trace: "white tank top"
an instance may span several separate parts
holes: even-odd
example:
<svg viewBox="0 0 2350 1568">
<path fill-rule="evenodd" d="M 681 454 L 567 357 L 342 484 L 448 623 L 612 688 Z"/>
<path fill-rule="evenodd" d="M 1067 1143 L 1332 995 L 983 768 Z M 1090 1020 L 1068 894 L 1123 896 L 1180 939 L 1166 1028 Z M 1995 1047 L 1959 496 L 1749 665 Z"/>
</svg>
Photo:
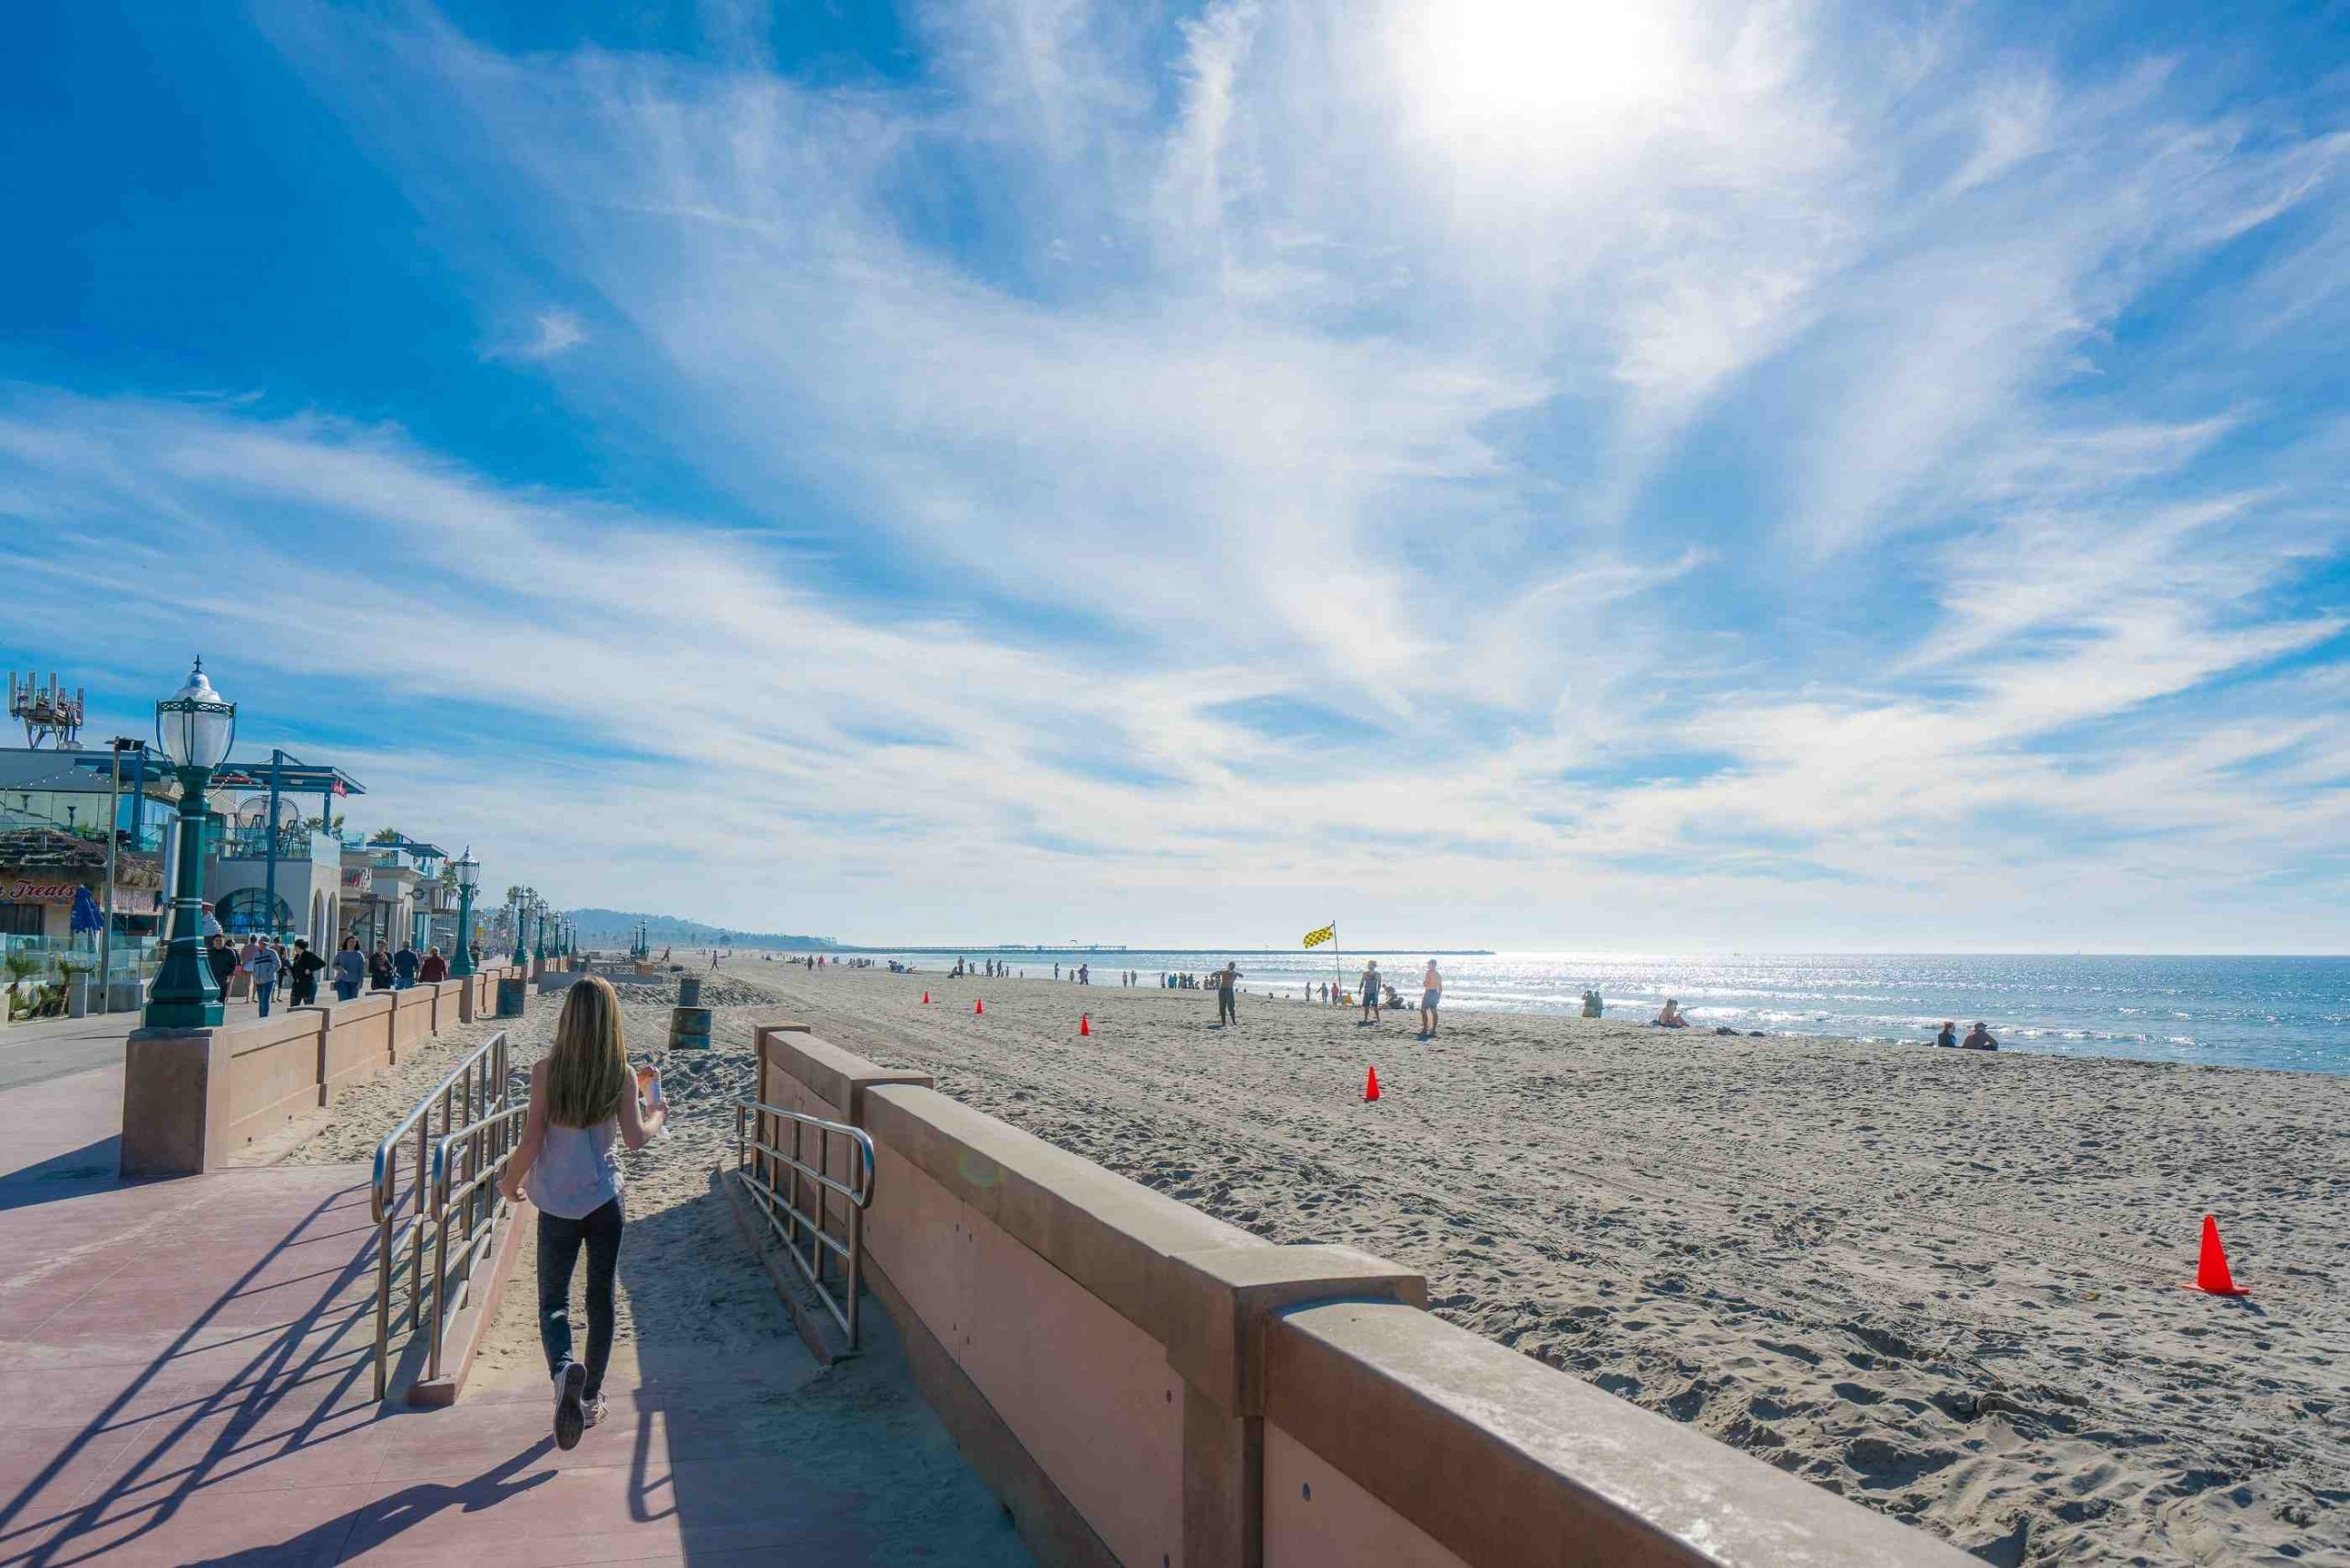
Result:
<svg viewBox="0 0 2350 1568">
<path fill-rule="evenodd" d="M 624 1185 L 615 1145 L 619 1119 L 614 1116 L 587 1129 L 548 1125 L 543 1147 L 527 1177 L 525 1186 L 533 1204 L 543 1212 L 560 1218 L 582 1219 L 619 1196 Z"/>
</svg>

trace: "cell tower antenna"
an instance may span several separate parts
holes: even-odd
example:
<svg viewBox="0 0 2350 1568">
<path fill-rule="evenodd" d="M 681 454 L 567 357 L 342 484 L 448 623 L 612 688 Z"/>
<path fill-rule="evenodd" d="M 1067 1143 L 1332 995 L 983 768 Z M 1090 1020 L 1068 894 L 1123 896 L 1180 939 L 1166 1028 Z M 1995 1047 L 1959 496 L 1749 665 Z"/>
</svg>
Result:
<svg viewBox="0 0 2350 1568">
<path fill-rule="evenodd" d="M 42 687 L 37 671 L 19 674 L 12 669 L 9 675 L 9 716 L 23 722 L 28 748 L 38 749 L 46 742 L 58 750 L 76 748 L 85 712 L 84 689 L 77 688 L 69 696 L 56 673 L 52 672 L 47 688 Z"/>
</svg>

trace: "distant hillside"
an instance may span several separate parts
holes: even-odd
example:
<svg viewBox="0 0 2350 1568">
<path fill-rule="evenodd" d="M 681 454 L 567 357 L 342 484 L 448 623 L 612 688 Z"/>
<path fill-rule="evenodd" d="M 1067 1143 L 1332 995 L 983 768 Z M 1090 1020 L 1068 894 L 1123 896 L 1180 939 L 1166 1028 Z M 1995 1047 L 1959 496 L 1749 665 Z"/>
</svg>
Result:
<svg viewBox="0 0 2350 1568">
<path fill-rule="evenodd" d="M 713 946 L 724 939 L 732 946 L 755 947 L 830 947 L 835 946 L 833 938 L 789 934 L 746 932 L 667 915 L 599 908 L 583 908 L 563 912 L 564 917 L 577 924 L 583 946 L 625 946 L 643 926 L 654 946 Z"/>
</svg>

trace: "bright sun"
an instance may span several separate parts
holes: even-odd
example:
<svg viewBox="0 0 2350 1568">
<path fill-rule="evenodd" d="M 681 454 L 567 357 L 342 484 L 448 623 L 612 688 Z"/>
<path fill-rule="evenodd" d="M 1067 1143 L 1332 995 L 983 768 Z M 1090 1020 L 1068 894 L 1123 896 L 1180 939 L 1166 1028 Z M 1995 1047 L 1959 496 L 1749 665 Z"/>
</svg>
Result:
<svg viewBox="0 0 2350 1568">
<path fill-rule="evenodd" d="M 1609 135 L 1628 120 L 1646 119 L 1678 95 L 1684 84 L 1685 60 L 1681 7 L 1654 0 L 1429 0 L 1399 15 L 1392 36 L 1395 64 L 1418 129 L 1444 140 L 1507 136 L 1541 141 Z"/>
</svg>

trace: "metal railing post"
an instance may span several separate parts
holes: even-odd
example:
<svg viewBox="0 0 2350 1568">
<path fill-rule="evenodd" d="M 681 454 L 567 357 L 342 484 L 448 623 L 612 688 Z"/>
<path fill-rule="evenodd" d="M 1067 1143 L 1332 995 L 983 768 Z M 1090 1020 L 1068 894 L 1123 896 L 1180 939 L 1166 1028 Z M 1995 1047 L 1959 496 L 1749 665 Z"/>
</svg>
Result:
<svg viewBox="0 0 2350 1568">
<path fill-rule="evenodd" d="M 875 1171 L 873 1142 L 860 1128 L 758 1102 L 737 1102 L 737 1180 L 760 1209 L 769 1231 L 847 1335 L 851 1350 L 856 1348 L 861 1317 L 857 1299 L 862 1288 L 863 1214 L 871 1198 Z M 832 1140 L 836 1137 L 845 1141 L 852 1169 L 846 1181 L 830 1172 Z M 809 1163 L 804 1137 L 812 1127 L 818 1141 L 815 1164 Z M 793 1129 L 790 1149 L 779 1147 L 780 1126 L 788 1121 Z M 833 1197 L 842 1200 L 840 1235 L 834 1235 Z M 841 1300 L 835 1301 L 827 1279 L 840 1280 L 845 1291 Z M 765 1134 L 772 1122 L 779 1141 L 769 1144 Z M 803 1226 L 808 1234 L 805 1256 L 797 1243 Z M 769 1175 L 776 1164 L 785 1168 L 780 1182 Z M 745 1137 L 745 1121 L 759 1130 Z M 806 1207 L 808 1194 L 813 1197 L 814 1208 Z"/>
</svg>

